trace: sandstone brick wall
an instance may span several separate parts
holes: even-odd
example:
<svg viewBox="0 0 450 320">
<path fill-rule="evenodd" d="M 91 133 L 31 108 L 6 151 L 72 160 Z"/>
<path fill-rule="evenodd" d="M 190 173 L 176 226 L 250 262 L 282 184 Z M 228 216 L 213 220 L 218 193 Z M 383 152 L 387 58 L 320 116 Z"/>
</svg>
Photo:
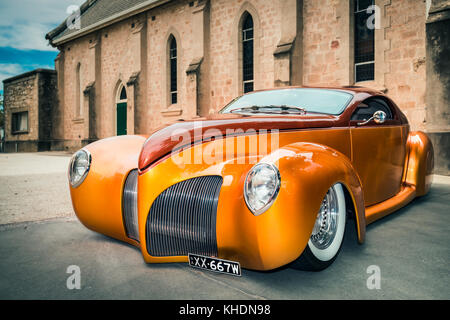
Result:
<svg viewBox="0 0 450 320">
<path fill-rule="evenodd" d="M 387 93 L 399 106 L 408 118 L 413 129 L 421 130 L 425 130 L 426 120 L 425 116 L 426 72 L 425 64 L 426 62 L 426 36 L 425 31 L 426 13 L 426 5 L 425 1 L 420 1 L 391 1 L 390 5 L 386 6 L 386 14 L 390 21 L 390 26 L 386 29 L 385 34 L 386 40 L 390 41 L 390 49 L 386 51 L 386 61 L 389 65 L 389 70 L 385 75 L 385 85 L 388 90 Z"/>
<path fill-rule="evenodd" d="M 46 141 L 48 144 L 48 141 L 53 139 L 52 135 L 53 121 L 53 114 L 58 106 L 57 91 L 57 75 L 53 72 L 51 73 L 39 73 L 38 90 L 39 119 L 39 140 L 42 142 Z M 48 149 L 48 145 L 44 147 Z"/>
<path fill-rule="evenodd" d="M 126 84 L 133 72 L 137 63 L 135 53 L 139 48 L 134 45 L 132 41 L 133 31 L 131 26 L 132 20 L 128 19 L 120 23 L 104 29 L 99 35 L 101 38 L 101 67 L 102 81 L 100 86 L 101 96 L 100 104 L 102 117 L 101 116 L 100 138 L 110 136 L 115 134 L 116 126 L 116 101 L 119 88 L 121 84 L 126 86 Z M 130 97 L 130 93 L 127 89 L 127 96 Z M 129 111 L 127 118 L 132 117 Z M 130 105 L 127 106 L 130 111 Z"/>
<path fill-rule="evenodd" d="M 64 98 L 60 103 L 60 107 L 64 108 L 63 128 L 64 126 L 64 139 L 69 140 L 76 140 L 81 142 L 81 140 L 86 138 L 84 133 L 87 122 L 85 109 L 78 117 L 77 114 L 77 94 L 79 94 L 77 90 L 77 67 L 79 63 L 80 65 L 81 83 L 80 84 L 82 88 L 86 87 L 90 80 L 95 78 L 90 71 L 88 56 L 89 48 L 89 40 L 86 36 L 71 42 L 68 46 L 63 49 L 64 59 L 64 84 L 58 84 L 63 86 Z"/>
<path fill-rule="evenodd" d="M 375 4 L 380 7 L 381 17 L 381 29 L 375 31 L 375 80 L 355 84 L 375 88 L 383 91 L 395 101 L 408 117 L 413 130 L 425 130 L 425 91 L 426 87 L 425 62 L 425 38 L 426 2 L 421 0 L 376 0 Z M 353 85 L 353 70 L 352 53 L 354 49 L 351 34 L 353 29 L 352 20 L 353 5 L 352 1 L 334 0 L 322 0 L 318 1 L 305 1 L 303 9 L 304 23 L 303 43 L 304 47 L 304 67 L 303 80 L 305 85 Z"/>
<path fill-rule="evenodd" d="M 147 74 L 148 78 L 146 87 L 148 94 L 147 102 L 148 106 L 145 111 L 144 116 L 146 118 L 145 127 L 139 129 L 144 130 L 158 127 L 162 124 L 179 118 L 192 117 L 196 115 L 196 105 L 188 97 L 186 90 L 187 80 L 186 71 L 190 63 L 195 58 L 195 52 L 193 51 L 195 30 L 193 29 L 192 16 L 193 7 L 189 6 L 188 1 L 179 1 L 181 2 L 166 5 L 156 9 L 148 14 L 147 19 L 148 31 L 147 40 L 148 38 Z M 177 45 L 177 104 L 171 104 L 169 97 L 169 85 L 168 42 L 171 35 L 175 37 Z"/>
<path fill-rule="evenodd" d="M 320 1 L 305 1 L 303 9 L 304 26 L 303 39 L 304 50 L 303 71 L 303 83 L 306 85 L 348 85 L 350 80 L 348 71 L 350 58 L 348 54 L 345 58 L 349 61 L 340 61 L 338 58 L 339 52 L 350 46 L 350 33 L 345 37 L 340 37 L 340 28 L 349 20 L 342 17 L 337 18 L 337 11 L 340 1 L 334 0 L 322 0 Z M 349 9 L 346 14 L 350 16 Z"/>
<path fill-rule="evenodd" d="M 48 149 L 52 128 L 52 113 L 57 107 L 56 93 L 57 89 L 56 73 L 51 70 L 38 69 L 4 81 L 4 97 L 5 119 L 5 149 L 7 152 L 22 151 L 35 151 Z M 18 112 L 24 112 L 28 112 L 28 132 L 12 133 L 12 114 Z"/>
<path fill-rule="evenodd" d="M 149 133 L 162 124 L 181 118 L 189 118 L 221 109 L 225 104 L 242 92 L 240 79 L 239 22 L 245 10 L 252 14 L 255 27 L 255 89 L 271 88 L 278 84 L 276 77 L 283 74 L 283 84 L 326 85 L 353 85 L 352 0 L 223 0 L 195 1 L 181 0 L 169 3 L 127 19 L 65 44 L 61 48 L 64 77 L 60 94 L 63 126 L 61 139 L 73 148 L 79 147 L 90 135 L 89 125 L 96 125 L 97 139 L 116 135 L 116 103 L 117 91 L 121 84 L 126 86 L 128 97 L 128 133 Z M 413 129 L 425 129 L 425 0 L 375 0 L 381 10 L 381 29 L 375 32 L 376 50 L 375 81 L 356 83 L 386 91 L 407 115 Z M 170 105 L 168 97 L 168 39 L 171 34 L 176 37 L 178 50 L 178 104 Z M 81 88 L 85 88 L 95 82 L 95 105 L 89 105 L 89 99 L 84 97 L 84 111 L 79 118 L 76 114 L 76 67 L 81 64 Z M 274 54 L 277 46 L 298 30 L 296 45 L 302 47 L 300 54 L 291 58 L 277 63 Z M 187 75 L 186 71 L 201 57 L 200 69 Z M 300 7 L 300 14 L 287 18 L 286 13 L 290 13 L 296 5 Z M 290 26 L 296 23 L 301 23 L 303 29 Z M 97 122 L 88 119 L 93 113 Z"/>
<path fill-rule="evenodd" d="M 5 119 L 5 141 L 19 141 L 38 140 L 39 133 L 38 128 L 38 79 L 37 74 L 33 74 L 4 84 L 4 97 Z M 11 131 L 12 113 L 20 112 L 23 111 L 28 111 L 28 133 L 13 134 Z"/>
<path fill-rule="evenodd" d="M 211 89 L 210 94 L 211 108 L 218 111 L 227 103 L 237 96 L 242 93 L 241 84 L 238 76 L 240 60 L 238 56 L 239 22 L 244 12 L 248 11 L 253 17 L 255 33 L 254 40 L 255 54 L 255 82 L 254 86 L 255 90 L 274 87 L 274 58 L 273 54 L 280 39 L 282 21 L 280 3 L 276 1 L 257 0 L 253 1 L 239 1 L 217 0 L 211 2 L 211 23 L 210 27 L 211 39 L 209 48 L 211 57 L 210 74 L 210 81 Z"/>
</svg>

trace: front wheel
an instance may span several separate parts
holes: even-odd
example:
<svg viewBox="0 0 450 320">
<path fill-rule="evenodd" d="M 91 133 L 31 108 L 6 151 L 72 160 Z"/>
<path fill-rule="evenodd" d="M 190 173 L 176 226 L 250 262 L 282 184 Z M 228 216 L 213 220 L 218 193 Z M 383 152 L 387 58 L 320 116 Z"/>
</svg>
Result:
<svg viewBox="0 0 450 320">
<path fill-rule="evenodd" d="M 324 269 L 331 265 L 338 255 L 342 245 L 345 231 L 346 219 L 346 208 L 344 191 L 341 183 L 337 183 L 330 187 L 321 204 L 311 236 L 305 249 L 299 258 L 292 263 L 293 267 L 300 270 L 319 271 Z"/>
</svg>

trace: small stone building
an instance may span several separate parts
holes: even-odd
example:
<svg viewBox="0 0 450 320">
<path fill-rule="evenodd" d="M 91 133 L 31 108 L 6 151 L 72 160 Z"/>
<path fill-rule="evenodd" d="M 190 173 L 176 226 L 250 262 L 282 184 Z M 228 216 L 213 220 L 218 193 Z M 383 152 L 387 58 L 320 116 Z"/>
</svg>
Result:
<svg viewBox="0 0 450 320">
<path fill-rule="evenodd" d="M 332 85 L 358 85 L 379 89 L 391 97 L 408 117 L 412 130 L 427 131 L 435 144 L 437 173 L 449 174 L 449 153 L 450 121 L 449 108 L 450 74 L 448 66 L 450 5 L 448 0 L 88 0 L 81 6 L 79 16 L 73 15 L 45 36 L 60 52 L 54 64 L 58 74 L 58 94 L 60 106 L 55 116 L 55 148 L 76 149 L 91 141 L 119 134 L 147 134 L 162 124 L 178 119 L 202 116 L 220 109 L 233 98 L 247 91 L 291 85 L 325 86 Z"/>
<path fill-rule="evenodd" d="M 53 115 L 58 106 L 57 93 L 57 78 L 55 70 L 41 69 L 38 69 L 7 79 L 3 81 L 4 87 L 5 132 L 4 147 L 4 152 L 29 152 L 50 150 L 52 136 L 53 120 Z"/>
</svg>

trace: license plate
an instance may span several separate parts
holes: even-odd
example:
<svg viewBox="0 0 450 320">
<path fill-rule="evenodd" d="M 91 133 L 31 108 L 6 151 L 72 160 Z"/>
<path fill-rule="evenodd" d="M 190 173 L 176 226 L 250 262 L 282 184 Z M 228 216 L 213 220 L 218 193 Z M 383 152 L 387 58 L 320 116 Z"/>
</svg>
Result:
<svg viewBox="0 0 450 320">
<path fill-rule="evenodd" d="M 191 267 L 198 268 L 215 272 L 223 273 L 232 275 L 237 276 L 241 276 L 241 268 L 239 262 L 232 261 L 215 258 L 193 254 L 188 253 L 189 264 Z"/>
</svg>

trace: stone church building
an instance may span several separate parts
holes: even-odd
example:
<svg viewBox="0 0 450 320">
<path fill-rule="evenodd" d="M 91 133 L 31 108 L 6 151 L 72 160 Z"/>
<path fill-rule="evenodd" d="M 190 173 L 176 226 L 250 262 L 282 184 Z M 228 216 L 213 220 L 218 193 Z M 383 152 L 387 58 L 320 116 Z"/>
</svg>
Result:
<svg viewBox="0 0 450 320">
<path fill-rule="evenodd" d="M 446 0 L 129 0 L 88 0 L 80 7 L 80 16 L 73 15 L 45 36 L 60 52 L 54 64 L 57 72 L 59 109 L 54 114 L 52 149 L 75 149 L 94 140 L 121 134 L 146 134 L 163 124 L 177 119 L 204 116 L 221 108 L 238 95 L 253 90 L 292 85 L 324 86 L 331 85 L 359 85 L 378 89 L 389 95 L 407 115 L 413 130 L 423 130 L 429 133 L 435 143 L 437 172 L 448 174 L 450 117 L 449 112 L 449 40 L 450 3 Z"/>
</svg>

